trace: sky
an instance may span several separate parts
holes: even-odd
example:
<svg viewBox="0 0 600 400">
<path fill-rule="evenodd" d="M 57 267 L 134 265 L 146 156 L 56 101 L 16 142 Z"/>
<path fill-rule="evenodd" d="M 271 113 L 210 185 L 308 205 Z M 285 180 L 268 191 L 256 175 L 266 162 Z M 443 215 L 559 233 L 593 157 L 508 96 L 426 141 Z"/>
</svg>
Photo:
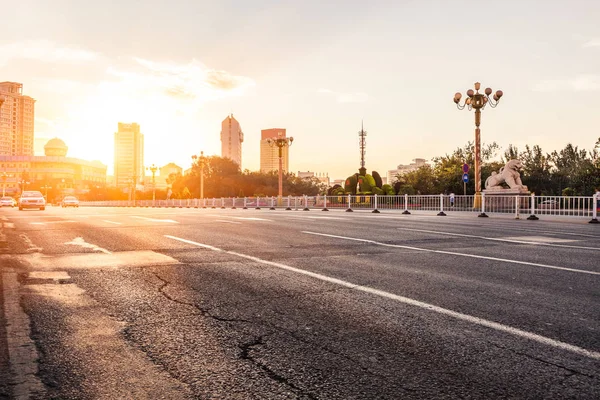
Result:
<svg viewBox="0 0 600 400">
<path fill-rule="evenodd" d="M 259 170 L 260 129 L 283 128 L 295 139 L 290 152 L 290 170 L 327 173 L 331 179 L 344 179 L 360 168 L 359 133 L 362 121 L 367 134 L 366 169 L 379 171 L 381 175 L 416 158 L 432 159 L 474 140 L 474 112 L 457 110 L 452 100 L 456 91 L 464 93 L 477 82 L 505 93 L 498 107 L 483 110 L 481 133 L 483 143 L 497 142 L 501 147 L 539 145 L 548 153 L 569 143 L 591 150 L 600 135 L 600 2 L 593 0 L 509 0 L 492 2 L 413 0 L 366 1 L 170 0 L 121 0 L 117 2 L 82 2 L 78 0 L 22 0 L 10 2 L 11 18 L 3 18 L 0 36 L 0 81 L 23 82 L 25 94 L 36 99 L 35 120 L 36 154 L 43 154 L 43 143 L 56 136 L 68 143 L 70 156 L 104 162 L 112 173 L 114 137 L 118 122 L 138 122 L 145 137 L 145 164 L 163 165 L 172 162 L 189 169 L 194 154 L 221 155 L 220 124 L 231 112 L 240 123 L 244 134 L 242 169 Z M 6 8 L 9 0 L 0 0 L 0 10 Z"/>
</svg>

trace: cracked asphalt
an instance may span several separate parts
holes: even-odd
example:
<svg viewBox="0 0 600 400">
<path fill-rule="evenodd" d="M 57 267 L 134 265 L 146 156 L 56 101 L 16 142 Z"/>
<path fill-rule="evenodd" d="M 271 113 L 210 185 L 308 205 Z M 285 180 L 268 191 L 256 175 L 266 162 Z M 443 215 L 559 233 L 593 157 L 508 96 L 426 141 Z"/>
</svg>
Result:
<svg viewBox="0 0 600 400">
<path fill-rule="evenodd" d="M 48 208 L 45 212 L 1 209 L 0 282 L 0 398 L 109 399 L 496 399 L 600 399 L 600 230 L 585 220 L 569 219 L 530 221 L 502 217 L 482 218 L 448 211 L 447 217 L 424 214 L 298 211 L 124 208 L 83 208 L 75 209 Z M 31 358 L 18 352 L 20 341 L 33 341 L 37 354 Z M 18 338 L 9 335 L 17 325 L 27 334 Z M 6 281 L 18 285 L 11 291 Z"/>
</svg>

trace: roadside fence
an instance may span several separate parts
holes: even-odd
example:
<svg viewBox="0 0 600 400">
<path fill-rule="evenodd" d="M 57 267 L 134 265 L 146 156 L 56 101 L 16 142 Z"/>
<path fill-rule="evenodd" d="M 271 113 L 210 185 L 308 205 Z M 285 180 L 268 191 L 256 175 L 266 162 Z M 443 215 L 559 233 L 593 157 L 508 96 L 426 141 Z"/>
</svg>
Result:
<svg viewBox="0 0 600 400">
<path fill-rule="evenodd" d="M 486 217 L 490 214 L 511 214 L 517 219 L 525 217 L 529 220 L 537 220 L 541 217 L 550 216 L 590 218 L 590 223 L 598 223 L 598 214 L 600 210 L 600 196 L 567 196 L 503 195 L 492 195 L 483 193 L 479 196 L 471 195 L 398 195 L 394 196 L 374 195 L 311 196 L 263 197 L 242 197 L 187 199 L 120 201 L 81 201 L 79 206 L 112 207 L 149 207 L 170 208 L 237 209 L 304 210 L 302 211 L 340 209 L 347 211 L 370 211 L 377 214 L 383 211 L 399 211 L 403 214 L 410 214 L 414 212 L 434 212 L 441 217 L 453 213 L 473 213 L 480 217 Z"/>
</svg>

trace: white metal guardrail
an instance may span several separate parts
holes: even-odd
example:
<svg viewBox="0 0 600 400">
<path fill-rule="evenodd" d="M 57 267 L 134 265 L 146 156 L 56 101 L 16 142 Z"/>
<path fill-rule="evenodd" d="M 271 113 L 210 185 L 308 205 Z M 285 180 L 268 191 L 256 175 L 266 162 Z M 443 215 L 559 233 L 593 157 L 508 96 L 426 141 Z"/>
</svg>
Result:
<svg viewBox="0 0 600 400">
<path fill-rule="evenodd" d="M 466 196 L 458 195 L 452 196 L 440 194 L 441 195 L 400 195 L 394 196 L 362 195 L 318 196 L 290 196 L 281 198 L 273 197 L 215 198 L 193 199 L 150 200 L 124 201 L 81 201 L 79 206 L 116 207 L 165 207 L 176 208 L 249 209 L 320 210 L 342 209 L 349 212 L 356 210 L 370 210 L 375 213 L 388 210 L 394 210 L 409 214 L 416 211 L 435 212 L 441 216 L 456 212 L 464 212 L 477 213 L 479 217 L 489 214 L 511 214 L 518 218 L 528 215 L 527 219 L 536 220 L 545 216 L 555 216 L 591 218 L 590 223 L 598 223 L 597 215 L 600 211 L 600 196 L 537 196 L 533 195 L 527 196 L 483 195 L 477 200 L 474 195 Z"/>
</svg>

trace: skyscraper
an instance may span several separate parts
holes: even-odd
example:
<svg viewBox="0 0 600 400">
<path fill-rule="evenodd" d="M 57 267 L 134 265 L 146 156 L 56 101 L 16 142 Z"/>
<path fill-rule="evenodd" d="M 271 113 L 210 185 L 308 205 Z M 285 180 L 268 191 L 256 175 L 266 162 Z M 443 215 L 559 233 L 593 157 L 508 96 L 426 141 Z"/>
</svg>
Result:
<svg viewBox="0 0 600 400">
<path fill-rule="evenodd" d="M 220 136 L 222 144 L 222 158 L 229 158 L 239 165 L 240 169 L 242 165 L 242 150 L 243 134 L 239 122 L 231 114 L 222 121 L 222 127 Z"/>
<path fill-rule="evenodd" d="M 270 139 L 285 138 L 286 136 L 286 129 L 278 128 L 269 129 L 261 130 L 260 153 L 260 171 L 264 173 L 272 171 L 278 171 L 279 167 L 279 162 L 278 147 L 276 146 L 271 147 L 267 142 L 267 139 L 272 138 Z M 282 159 L 283 173 L 287 173 L 289 170 L 289 146 L 282 147 Z"/>
<path fill-rule="evenodd" d="M 140 126 L 136 123 L 118 123 L 118 130 L 114 135 L 114 173 L 116 186 L 121 188 L 143 182 L 144 173 L 144 136 L 140 132 Z"/>
<path fill-rule="evenodd" d="M 23 86 L 21 83 L 9 82 L 0 82 L 0 97 L 4 100 L 0 107 L 0 155 L 25 156 L 30 156 L 34 155 L 34 106 L 35 100 L 28 96 L 23 96 L 22 91 Z"/>
</svg>

